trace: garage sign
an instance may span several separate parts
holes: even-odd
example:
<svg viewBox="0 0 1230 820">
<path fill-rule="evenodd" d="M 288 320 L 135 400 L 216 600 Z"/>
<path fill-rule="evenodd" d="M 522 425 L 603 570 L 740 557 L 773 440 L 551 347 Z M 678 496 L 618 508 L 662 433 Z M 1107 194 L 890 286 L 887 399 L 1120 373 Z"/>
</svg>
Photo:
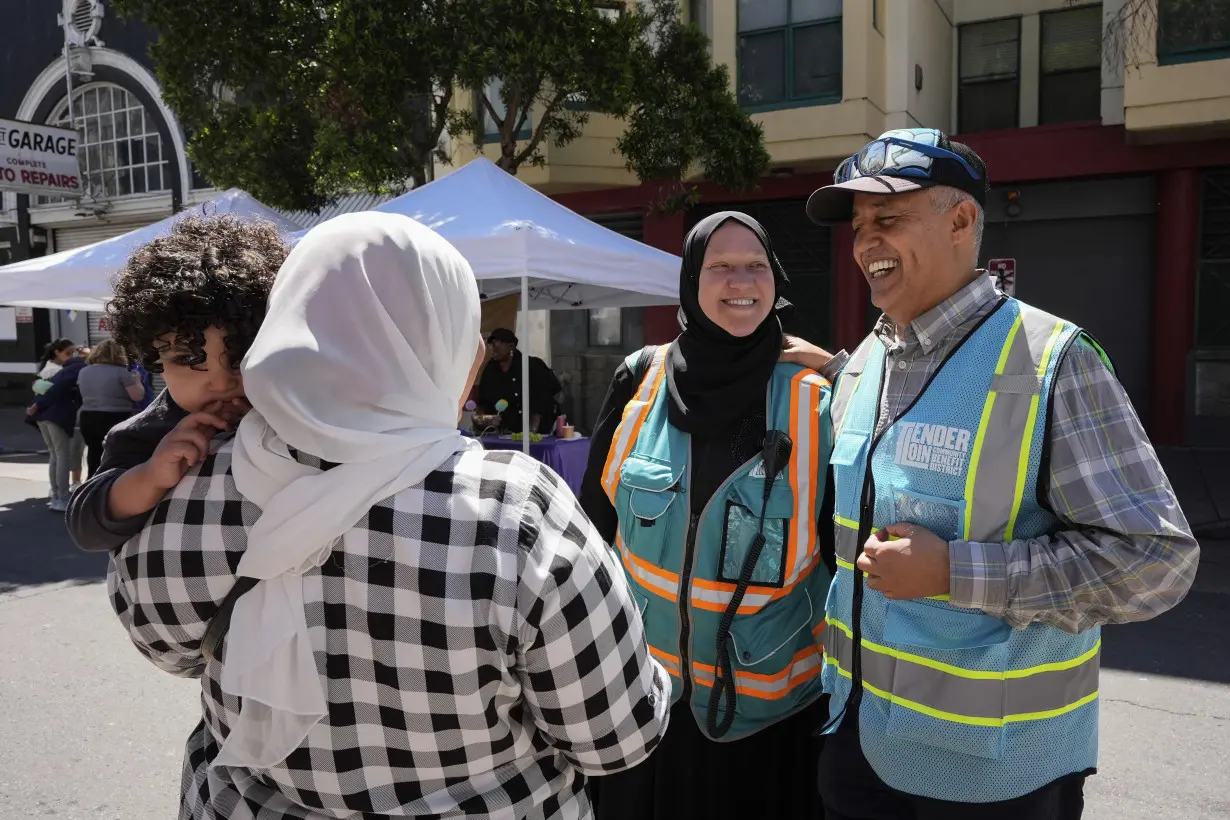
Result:
<svg viewBox="0 0 1230 820">
<path fill-rule="evenodd" d="M 0 190 L 32 194 L 55 196 L 81 196 L 84 192 L 84 185 L 77 157 L 78 135 L 76 131 L 14 120 L 0 119 Z"/>
</svg>

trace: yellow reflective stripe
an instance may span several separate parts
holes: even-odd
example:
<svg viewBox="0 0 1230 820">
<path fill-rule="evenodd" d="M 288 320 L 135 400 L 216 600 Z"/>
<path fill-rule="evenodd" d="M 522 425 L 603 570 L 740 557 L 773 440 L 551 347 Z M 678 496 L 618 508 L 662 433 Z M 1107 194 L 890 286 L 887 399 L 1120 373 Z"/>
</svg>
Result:
<svg viewBox="0 0 1230 820">
<path fill-rule="evenodd" d="M 974 494 L 975 480 L 982 451 L 997 392 L 993 389 L 988 392 L 975 440 L 967 475 L 965 493 L 965 510 L 963 526 L 963 539 L 969 540 L 974 506 Z M 998 358 L 995 374 L 1001 375 L 1005 367 L 1016 335 L 1022 326 L 1022 316 L 1018 315 L 1009 331 Z"/>
<path fill-rule="evenodd" d="M 848 414 L 850 401 L 857 392 L 861 383 L 862 378 L 866 368 L 866 364 L 864 361 L 864 368 L 858 375 L 853 386 L 846 397 L 843 405 L 842 416 L 834 430 L 834 440 L 841 431 Z M 840 388 L 844 377 L 839 375 L 837 388 Z"/>
<path fill-rule="evenodd" d="M 1008 723 L 1045 719 L 1059 716 L 1075 710 L 1099 698 L 1098 690 L 1068 705 L 1047 711 L 1006 715 L 1002 718 L 985 718 L 973 717 L 942 711 L 890 693 L 863 681 L 863 688 L 875 695 L 892 703 L 938 719 L 961 724 L 991 727 L 1001 727 Z M 852 678 L 851 673 L 825 652 L 825 662 L 831 664 L 844 678 Z"/>
<path fill-rule="evenodd" d="M 836 515 L 834 515 L 833 519 L 836 524 L 843 527 L 857 531 L 858 529 L 858 522 L 853 520 Z"/>
<path fill-rule="evenodd" d="M 1079 666 L 1096 656 L 1100 650 L 1101 642 L 1100 637 L 1091 649 L 1074 658 L 1016 670 L 998 671 L 970 670 L 948 664 L 929 658 L 898 650 L 872 642 L 864 637 L 862 641 L 863 647 L 876 653 L 903 660 L 960 677 L 971 679 L 1000 680 L 1024 678 L 1047 672 L 1061 671 Z M 840 630 L 853 640 L 852 630 L 842 622 L 829 617 L 826 623 Z"/>
<path fill-rule="evenodd" d="M 1005 532 L 1005 541 L 1013 541 L 1015 526 L 1022 502 L 1030 458 L 1029 460 L 1038 414 L 1040 395 L 1035 393 L 1031 398 L 1029 411 L 1022 440 L 1018 463 L 1014 496 L 1011 511 Z M 1063 322 L 1057 322 L 1046 344 L 1037 369 L 1037 375 L 1045 376 L 1056 342 L 1064 327 Z"/>
</svg>

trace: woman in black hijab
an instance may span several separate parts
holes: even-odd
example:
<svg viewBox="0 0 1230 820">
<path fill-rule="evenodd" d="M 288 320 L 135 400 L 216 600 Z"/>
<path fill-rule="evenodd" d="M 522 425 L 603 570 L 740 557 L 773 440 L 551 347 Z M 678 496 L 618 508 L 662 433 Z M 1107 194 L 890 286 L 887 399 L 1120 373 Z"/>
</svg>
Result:
<svg viewBox="0 0 1230 820">
<path fill-rule="evenodd" d="M 701 220 L 685 239 L 680 276 L 680 335 L 664 352 L 650 347 L 618 367 L 594 432 L 580 503 L 605 539 L 621 552 L 654 654 L 671 673 L 673 702 L 670 726 L 660 748 L 638 768 L 591 780 L 599 820 L 675 820 L 679 818 L 819 818 L 824 813 L 815 788 L 820 740 L 812 736 L 823 724 L 827 709 L 819 687 L 819 631 L 831 569 L 818 553 L 832 556 L 831 493 L 825 480 L 831 436 L 827 426 L 828 384 L 813 372 L 779 362 L 784 342 L 781 320 L 788 281 L 762 225 L 743 213 L 725 211 Z M 766 434 L 780 429 L 811 444 L 789 453 L 774 470 L 778 483 L 798 484 L 786 498 L 807 497 L 807 504 L 770 511 L 766 528 L 759 499 L 765 483 Z M 709 593 L 727 588 L 724 607 L 697 606 L 693 592 Z M 778 398 L 805 382 L 804 395 L 786 410 Z M 786 689 L 757 698 L 757 682 L 769 680 Z M 755 554 L 745 547 L 756 539 L 758 516 L 763 549 Z M 740 574 L 748 596 L 733 601 Z M 804 553 L 785 534 L 802 535 Z M 819 472 L 800 480 L 796 467 Z M 736 686 L 723 687 L 726 669 Z M 807 516 L 803 528 L 791 516 Z"/>
</svg>

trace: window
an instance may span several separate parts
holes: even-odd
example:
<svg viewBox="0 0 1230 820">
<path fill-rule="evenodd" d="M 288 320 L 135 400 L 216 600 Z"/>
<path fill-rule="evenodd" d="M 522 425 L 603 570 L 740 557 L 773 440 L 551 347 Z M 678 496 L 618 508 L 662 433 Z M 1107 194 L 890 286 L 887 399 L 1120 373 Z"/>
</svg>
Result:
<svg viewBox="0 0 1230 820">
<path fill-rule="evenodd" d="M 171 180 L 157 123 L 137 98 L 121 87 L 110 83 L 94 83 L 82 86 L 73 92 L 74 125 L 79 135 L 78 162 L 89 190 L 96 195 L 110 198 L 164 191 L 171 189 Z M 47 122 L 50 126 L 70 127 L 67 96 L 53 111 Z M 60 197 L 38 197 L 39 205 L 66 201 Z"/>
<path fill-rule="evenodd" d="M 1044 14 L 1041 18 L 1041 65 L 1039 115 L 1039 124 L 1048 124 L 1101 119 L 1101 70 L 1102 6 L 1096 5 Z"/>
<path fill-rule="evenodd" d="M 960 26 L 959 64 L 958 129 L 960 133 L 1013 128 L 1017 127 L 1019 107 L 1020 18 L 1013 18 Z"/>
<path fill-rule="evenodd" d="M 489 81 L 481 93 L 485 95 L 497 115 L 502 119 L 507 116 L 506 105 L 502 97 L 503 80 L 498 77 Z M 483 126 L 484 142 L 500 142 L 500 126 L 491 117 L 481 99 L 476 96 L 476 101 L 478 108 L 477 114 Z M 526 118 L 525 124 L 517 136 L 518 140 L 528 139 L 531 135 L 531 124 L 532 116 Z"/>
<path fill-rule="evenodd" d="M 708 36 L 710 34 L 708 25 L 709 9 L 710 4 L 709 0 L 690 0 L 688 21 L 695 25 Z"/>
<path fill-rule="evenodd" d="M 766 109 L 801 103 L 809 104 L 839 102 L 842 94 L 842 33 L 841 0 L 739 0 L 738 5 L 738 96 L 741 106 Z"/>
<path fill-rule="evenodd" d="M 1158 0 L 1158 29 L 1157 52 L 1160 64 L 1186 62 L 1230 57 L 1230 0 Z"/>
<path fill-rule="evenodd" d="M 588 343 L 590 347 L 620 347 L 622 343 L 622 322 L 621 309 L 614 307 L 592 309 L 588 310 Z"/>
</svg>

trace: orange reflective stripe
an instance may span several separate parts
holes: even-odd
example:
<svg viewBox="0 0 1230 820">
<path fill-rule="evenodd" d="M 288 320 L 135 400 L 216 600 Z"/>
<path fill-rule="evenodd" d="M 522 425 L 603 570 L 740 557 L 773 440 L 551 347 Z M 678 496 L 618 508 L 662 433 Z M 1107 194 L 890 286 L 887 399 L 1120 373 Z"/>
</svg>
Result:
<svg viewBox="0 0 1230 820">
<path fill-rule="evenodd" d="M 775 700 L 783 698 L 796 688 L 817 676 L 821 672 L 823 656 L 819 646 L 812 645 L 796 653 L 788 666 L 773 674 L 764 674 L 735 670 L 736 693 L 764 700 Z M 697 684 L 712 687 L 716 670 L 713 666 L 697 663 L 693 663 L 693 676 Z"/>
<path fill-rule="evenodd" d="M 680 678 L 680 663 L 678 658 L 650 644 L 649 647 L 650 654 L 661 663 L 668 673 Z"/>
<path fill-rule="evenodd" d="M 625 546 L 621 536 L 617 533 L 616 540 L 623 564 L 629 575 L 647 590 L 671 601 L 677 601 L 679 592 L 679 576 L 662 569 L 632 554 Z"/>
<path fill-rule="evenodd" d="M 602 485 L 611 503 L 615 504 L 615 496 L 621 466 L 637 439 L 652 404 L 656 397 L 665 373 L 665 357 L 667 346 L 662 346 L 655 352 L 652 362 L 632 400 L 625 405 L 620 423 L 614 433 L 602 474 Z"/>
<path fill-rule="evenodd" d="M 822 388 L 830 384 L 815 372 L 803 370 L 794 377 L 791 384 L 790 408 L 794 446 L 789 468 L 789 482 L 794 491 L 794 504 L 786 560 L 786 586 L 791 586 L 813 562 L 813 554 L 817 547 L 815 529 L 815 488 L 818 477 L 820 421 L 819 413 Z"/>
<path fill-rule="evenodd" d="M 769 603 L 787 596 L 800 584 L 807 580 L 811 571 L 819 562 L 819 553 L 815 552 L 809 559 L 802 573 L 791 583 L 780 588 L 749 585 L 737 614 L 754 614 Z M 692 583 L 692 605 L 697 608 L 717 612 L 723 612 L 736 588 L 735 583 L 717 582 L 693 578 Z"/>
</svg>

